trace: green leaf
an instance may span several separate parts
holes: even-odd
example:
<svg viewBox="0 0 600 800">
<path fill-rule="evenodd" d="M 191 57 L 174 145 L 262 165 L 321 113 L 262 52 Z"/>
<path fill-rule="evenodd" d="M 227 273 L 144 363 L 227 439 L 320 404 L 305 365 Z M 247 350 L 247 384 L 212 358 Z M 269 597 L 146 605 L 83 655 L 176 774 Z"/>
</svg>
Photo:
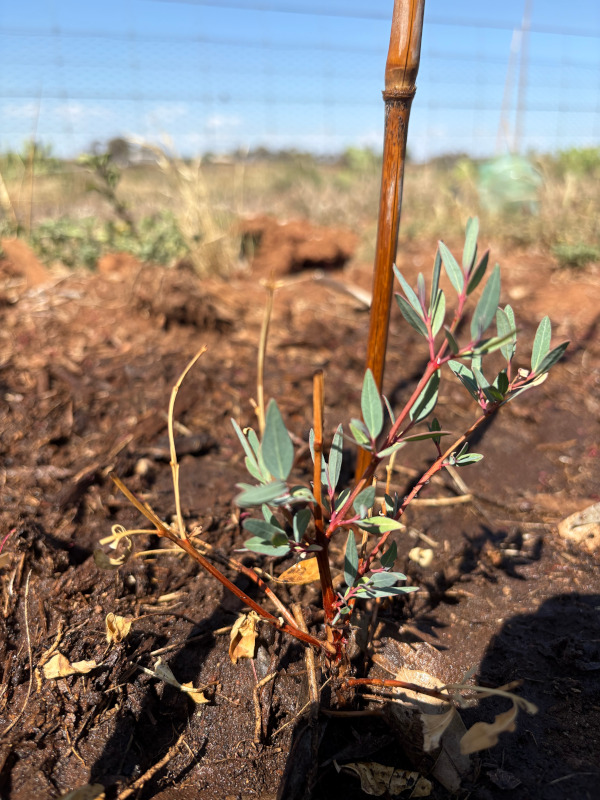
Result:
<svg viewBox="0 0 600 800">
<path fill-rule="evenodd" d="M 419 301 L 419 307 L 422 312 L 425 307 L 426 299 L 426 290 L 425 279 L 422 273 L 419 272 L 417 282 L 417 294 Z"/>
<path fill-rule="evenodd" d="M 388 399 L 385 395 L 382 395 L 382 397 L 389 415 L 392 425 L 395 423 L 395 416 L 390 403 Z"/>
<path fill-rule="evenodd" d="M 477 242 L 479 231 L 479 221 L 477 217 L 473 218 L 469 218 L 467 222 L 464 248 L 463 253 L 463 270 L 468 276 L 473 266 L 477 252 Z"/>
<path fill-rule="evenodd" d="M 463 466 L 480 461 L 480 460 L 484 458 L 482 454 L 474 453 L 467 453 L 456 458 L 456 466 Z"/>
<path fill-rule="evenodd" d="M 535 335 L 532 351 L 531 360 L 531 367 L 533 372 L 537 372 L 538 367 L 549 352 L 551 339 L 551 323 L 549 317 L 545 316 L 540 322 Z"/>
<path fill-rule="evenodd" d="M 375 440 L 379 435 L 383 427 L 384 418 L 381 397 L 371 370 L 367 369 L 364 379 L 361 396 L 361 409 L 363 418 L 372 440 Z"/>
<path fill-rule="evenodd" d="M 392 586 L 398 582 L 398 580 L 406 580 L 406 576 L 402 573 L 386 572 L 378 572 L 369 576 L 369 584 L 380 587 L 388 587 Z"/>
<path fill-rule="evenodd" d="M 357 596 L 374 598 L 379 597 L 389 597 L 412 592 L 418 591 L 418 587 L 401 587 L 397 586 L 383 587 L 374 586 L 369 584 L 363 587 L 359 587 L 356 592 Z"/>
<path fill-rule="evenodd" d="M 380 556 L 380 562 L 382 567 L 386 569 L 392 569 L 397 557 L 397 547 L 396 542 L 392 542 L 390 546 L 385 553 Z"/>
<path fill-rule="evenodd" d="M 500 268 L 497 264 L 489 278 L 478 302 L 471 321 L 471 335 L 474 341 L 479 341 L 486 330 L 494 319 L 499 302 L 501 286 Z"/>
<path fill-rule="evenodd" d="M 341 471 L 343 456 L 343 426 L 340 424 L 335 432 L 329 454 L 329 463 L 328 470 L 331 489 L 335 490 L 339 480 Z"/>
<path fill-rule="evenodd" d="M 465 365 L 460 362 L 453 360 L 449 360 L 448 365 L 452 371 L 459 379 L 475 400 L 479 401 L 479 391 L 475 377 L 472 371 Z"/>
<path fill-rule="evenodd" d="M 249 518 L 244 520 L 243 524 L 243 528 L 249 531 L 249 532 L 262 539 L 270 541 L 274 535 L 282 533 L 281 527 L 272 524 L 266 520 L 260 519 Z"/>
<path fill-rule="evenodd" d="M 272 545 L 257 537 L 252 537 L 244 542 L 244 546 L 249 551 L 264 555 L 279 557 L 287 555 L 290 550 L 289 543 Z"/>
<path fill-rule="evenodd" d="M 249 444 L 245 434 L 243 432 L 240 427 L 235 420 L 231 417 L 231 422 L 235 432 L 245 452 L 248 459 L 253 462 L 258 470 L 258 465 L 255 454 Z"/>
<path fill-rule="evenodd" d="M 300 510 L 294 515 L 292 525 L 293 523 L 293 534 L 296 542 L 300 542 L 305 533 L 312 516 L 312 515 L 309 509 L 305 508 Z"/>
<path fill-rule="evenodd" d="M 405 279 L 395 264 L 394 266 L 394 272 L 406 296 L 407 301 L 410 306 L 423 321 L 424 316 L 421 304 L 417 295 Z"/>
<path fill-rule="evenodd" d="M 358 515 L 362 517 L 365 517 L 374 504 L 376 491 L 375 486 L 369 486 L 360 492 L 355 499 L 353 503 L 353 507 Z"/>
<path fill-rule="evenodd" d="M 401 503 L 398 495 L 396 491 L 393 498 L 387 494 L 384 495 L 384 499 L 387 515 L 387 516 L 395 518 L 400 508 Z"/>
<path fill-rule="evenodd" d="M 504 310 L 498 308 L 496 312 L 496 325 L 498 334 L 498 338 L 502 338 L 506 339 L 506 343 L 500 348 L 503 355 L 509 363 L 514 356 L 516 347 L 516 331 L 514 325 L 514 315 L 511 307 L 507 305 Z"/>
<path fill-rule="evenodd" d="M 377 456 L 382 459 L 388 457 L 393 453 L 401 449 L 405 446 L 405 441 L 401 441 L 393 444 L 377 453 Z"/>
<path fill-rule="evenodd" d="M 509 380 L 507 375 L 506 370 L 502 370 L 498 375 L 494 383 L 495 383 L 500 393 L 504 396 L 507 392 L 509 388 Z"/>
<path fill-rule="evenodd" d="M 433 418 L 429 427 L 430 431 L 434 434 L 433 439 L 436 445 L 439 445 L 441 439 L 440 438 L 441 426 L 437 418 Z"/>
<path fill-rule="evenodd" d="M 275 400 L 271 400 L 268 406 L 265 421 L 265 428 L 261 448 L 261 453 L 266 467 L 273 476 L 282 480 L 286 480 L 292 468 L 294 459 L 294 448 L 278 407 Z"/>
<path fill-rule="evenodd" d="M 348 587 L 352 587 L 356 578 L 358 569 L 358 553 L 353 530 L 348 533 L 345 551 L 344 564 L 344 579 L 345 583 Z"/>
<path fill-rule="evenodd" d="M 436 431 L 430 431 L 414 434 L 404 437 L 401 441 L 402 443 L 419 441 L 422 440 L 432 439 L 439 442 L 441 436 L 445 436 L 450 435 L 451 431 L 434 430 Z"/>
<path fill-rule="evenodd" d="M 457 355 L 459 352 L 459 346 L 450 330 L 446 327 L 444 329 L 444 333 L 450 350 L 453 355 Z"/>
<path fill-rule="evenodd" d="M 249 428 L 247 436 L 252 449 L 256 457 L 260 460 L 260 443 L 257 435 L 253 428 Z"/>
<path fill-rule="evenodd" d="M 269 503 L 287 494 L 287 487 L 282 481 L 275 481 L 265 485 L 257 486 L 253 486 L 241 483 L 237 486 L 243 490 L 235 499 L 236 504 L 241 507 L 261 506 L 264 503 Z"/>
<path fill-rule="evenodd" d="M 464 286 L 464 275 L 458 263 L 446 245 L 440 241 L 439 244 L 439 249 L 443 264 L 449 279 L 458 294 L 462 293 Z"/>
<path fill-rule="evenodd" d="M 402 527 L 401 523 L 386 516 L 375 516 L 371 517 L 367 517 L 356 522 L 359 527 L 371 533 L 382 533 L 398 529 Z"/>
<path fill-rule="evenodd" d="M 266 483 L 270 480 L 270 476 L 266 478 L 261 472 L 257 464 L 255 459 L 248 456 L 245 459 L 245 465 L 247 470 L 251 476 L 257 480 L 262 483 Z"/>
<path fill-rule="evenodd" d="M 321 453 L 321 483 L 324 485 L 329 485 L 329 477 L 326 462 L 323 453 Z M 314 440 L 314 431 L 311 427 L 309 434 L 309 446 L 313 463 L 315 459 Z"/>
<path fill-rule="evenodd" d="M 431 317 L 431 310 L 434 303 L 437 299 L 439 286 L 439 282 L 441 270 L 441 256 L 438 248 L 435 256 L 432 277 L 432 282 L 430 298 L 430 306 L 429 313 Z"/>
<path fill-rule="evenodd" d="M 339 494 L 335 502 L 335 510 L 338 511 L 342 508 L 351 493 L 351 488 L 344 488 Z"/>
<path fill-rule="evenodd" d="M 445 316 L 445 294 L 440 290 L 433 311 L 432 321 L 431 324 L 433 336 L 436 336 L 443 324 Z"/>
<path fill-rule="evenodd" d="M 483 356 L 502 348 L 502 346 L 512 339 L 512 334 L 508 334 L 507 336 L 501 337 L 493 337 L 480 341 L 471 351 L 462 353 L 461 357 Z"/>
<path fill-rule="evenodd" d="M 467 289 L 467 295 L 470 295 L 478 286 L 486 273 L 489 260 L 489 251 L 486 251 L 475 269 L 469 279 Z"/>
<path fill-rule="evenodd" d="M 289 492 L 291 496 L 289 500 L 303 501 L 316 503 L 316 499 L 311 491 L 308 487 L 300 485 L 290 487 Z"/>
<path fill-rule="evenodd" d="M 411 420 L 416 423 L 426 418 L 433 410 L 437 402 L 440 380 L 439 371 L 436 371 L 429 380 L 409 412 Z"/>
<path fill-rule="evenodd" d="M 420 316 L 413 309 L 406 299 L 397 293 L 395 296 L 401 312 L 405 320 L 420 334 L 427 338 L 428 336 L 427 326 Z"/>
<path fill-rule="evenodd" d="M 548 372 L 562 357 L 570 342 L 566 341 L 549 352 L 543 359 L 536 371 L 537 374 L 542 374 Z"/>
<path fill-rule="evenodd" d="M 371 443 L 369 432 L 363 422 L 357 419 L 351 419 L 349 426 L 350 430 L 357 444 L 365 449 L 371 450 L 370 441 Z"/>
</svg>

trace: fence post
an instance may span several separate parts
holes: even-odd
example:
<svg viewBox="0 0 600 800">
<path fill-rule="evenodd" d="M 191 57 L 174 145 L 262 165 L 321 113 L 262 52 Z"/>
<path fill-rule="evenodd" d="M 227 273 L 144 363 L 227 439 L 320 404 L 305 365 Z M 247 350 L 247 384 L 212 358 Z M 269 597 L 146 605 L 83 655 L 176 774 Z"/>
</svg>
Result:
<svg viewBox="0 0 600 800">
<path fill-rule="evenodd" d="M 419 65 L 425 0 L 395 0 L 392 21 L 390 42 L 385 71 L 385 88 L 383 94 L 385 105 L 385 120 L 383 162 L 371 309 L 368 341 L 366 367 L 371 369 L 378 387 L 382 389 L 391 304 L 393 292 L 393 265 L 395 261 L 399 227 L 408 124 L 412 100 L 416 90 L 416 79 Z M 369 459 L 369 453 L 359 450 L 356 473 L 357 480 L 361 477 Z"/>
</svg>

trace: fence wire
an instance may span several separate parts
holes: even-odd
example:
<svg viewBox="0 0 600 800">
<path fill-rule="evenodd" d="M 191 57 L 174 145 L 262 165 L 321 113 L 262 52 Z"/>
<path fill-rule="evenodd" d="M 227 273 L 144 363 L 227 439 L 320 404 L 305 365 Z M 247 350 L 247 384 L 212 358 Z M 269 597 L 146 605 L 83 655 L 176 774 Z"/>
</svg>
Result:
<svg viewBox="0 0 600 800">
<path fill-rule="evenodd" d="M 274 151 L 291 148 L 333 154 L 351 146 L 380 148 L 383 108 L 381 93 L 389 27 L 386 14 L 361 14 L 359 4 L 339 7 L 349 18 L 346 39 L 340 42 L 332 18 L 323 22 L 318 8 L 302 7 L 306 25 L 290 25 L 283 41 L 275 39 L 268 24 L 268 3 L 212 3 L 228 15 L 229 25 L 192 25 L 186 35 L 66 29 L 0 29 L 0 150 L 18 149 L 22 142 L 33 139 L 51 145 L 57 154 L 69 157 L 117 136 L 155 142 L 167 137 L 182 156 L 209 151 L 218 153 L 263 147 Z M 531 28 L 526 63 L 520 64 L 517 33 L 498 24 L 432 17 L 426 23 L 417 93 L 412 113 L 409 149 L 416 159 L 460 151 L 481 157 L 509 149 L 547 151 L 600 144 L 600 32 L 589 30 L 562 31 Z M 233 17 L 249 12 L 265 16 L 265 24 L 231 26 Z"/>
</svg>

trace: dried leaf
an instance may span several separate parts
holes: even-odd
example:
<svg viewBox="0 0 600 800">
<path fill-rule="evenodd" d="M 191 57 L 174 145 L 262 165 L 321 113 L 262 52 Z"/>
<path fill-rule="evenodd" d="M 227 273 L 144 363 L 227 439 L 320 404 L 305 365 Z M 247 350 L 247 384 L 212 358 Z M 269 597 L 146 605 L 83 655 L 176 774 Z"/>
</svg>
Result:
<svg viewBox="0 0 600 800">
<path fill-rule="evenodd" d="M 124 536 L 111 544 L 111 548 L 118 550 L 118 555 L 113 557 L 109 556 L 101 550 L 94 550 L 93 557 L 96 564 L 100 569 L 116 570 L 127 562 L 133 551 L 133 541 L 128 537 Z"/>
<path fill-rule="evenodd" d="M 319 572 L 317 558 L 308 558 L 300 561 L 289 568 L 276 578 L 277 582 L 293 585 L 302 585 L 311 583 L 319 579 Z"/>
<path fill-rule="evenodd" d="M 125 640 L 129 634 L 133 621 L 132 617 L 123 617 L 110 612 L 106 617 L 105 622 L 107 643 L 112 644 L 118 644 Z"/>
<path fill-rule="evenodd" d="M 234 664 L 241 658 L 254 658 L 256 644 L 258 615 L 254 612 L 250 612 L 249 614 L 240 616 L 233 626 L 230 635 L 229 657 Z"/>
<path fill-rule="evenodd" d="M 203 692 L 194 688 L 192 681 L 180 685 L 181 690 L 185 692 L 196 704 L 200 705 L 209 703 L 210 701 L 205 697 Z"/>
<path fill-rule="evenodd" d="M 428 567 L 432 563 L 434 556 L 433 550 L 429 548 L 414 547 L 409 552 L 409 558 L 423 568 Z"/>
<path fill-rule="evenodd" d="M 593 555 L 600 550 L 600 503 L 596 503 L 588 507 L 581 511 L 571 515 L 560 522 L 558 529 L 560 536 L 573 543 L 580 546 Z"/>
<path fill-rule="evenodd" d="M 514 704 L 511 709 L 496 716 L 493 723 L 478 722 L 473 725 L 462 738 L 460 744 L 462 754 L 469 754 L 490 748 L 498 744 L 499 734 L 503 732 L 514 732 L 516 728 L 516 719 L 518 712 L 517 704 Z"/>
<path fill-rule="evenodd" d="M 43 667 L 43 673 L 45 678 L 49 680 L 65 677 L 76 674 L 86 674 L 99 665 L 93 660 L 87 661 L 83 660 L 78 662 L 71 663 L 65 656 L 60 653 L 56 653 Z"/>
<path fill-rule="evenodd" d="M 0 554 L 0 568 L 6 567 L 7 566 L 11 564 L 12 558 L 12 554 L 8 552 Z"/>
<path fill-rule="evenodd" d="M 442 736 L 458 714 L 454 707 L 450 707 L 445 713 L 430 714 L 422 713 L 421 718 L 423 725 L 423 747 L 426 752 L 430 752 L 436 749 L 440 744 Z"/>
<path fill-rule="evenodd" d="M 371 796 L 396 795 L 410 791 L 410 797 L 429 797 L 433 784 L 418 773 L 399 769 L 374 762 L 352 762 L 339 766 L 334 762 L 337 769 L 347 769 L 357 774 L 360 779 L 362 791 Z"/>
<path fill-rule="evenodd" d="M 105 800 L 104 786 L 100 784 L 87 784 L 70 791 L 66 794 L 62 795 L 58 800 Z"/>
</svg>

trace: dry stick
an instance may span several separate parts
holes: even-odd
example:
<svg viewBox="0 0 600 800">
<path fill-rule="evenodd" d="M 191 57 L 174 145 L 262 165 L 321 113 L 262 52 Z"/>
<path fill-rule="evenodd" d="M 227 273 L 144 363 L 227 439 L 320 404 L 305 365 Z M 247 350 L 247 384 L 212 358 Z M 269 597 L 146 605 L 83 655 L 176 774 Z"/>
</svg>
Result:
<svg viewBox="0 0 600 800">
<path fill-rule="evenodd" d="M 385 89 L 383 95 L 385 103 L 385 125 L 383 162 L 375 263 L 366 366 L 372 370 L 377 386 L 382 390 L 385 357 L 387 342 L 393 283 L 393 264 L 395 259 L 398 239 L 408 124 L 412 100 L 416 90 L 415 83 L 419 65 L 424 8 L 425 0 L 395 0 L 389 48 L 385 72 Z M 356 469 L 356 481 L 360 479 L 368 465 L 370 456 L 367 451 L 359 450 Z"/>
<path fill-rule="evenodd" d="M 172 470 L 172 474 L 176 506 L 177 522 L 180 538 L 188 538 L 183 520 L 181 507 L 179 485 L 179 465 L 177 459 L 174 437 L 173 421 L 174 417 L 174 406 L 178 391 L 184 379 L 189 371 L 204 352 L 206 352 L 207 347 L 203 346 L 187 365 L 179 377 L 172 390 L 171 395 L 168 412 L 168 433 L 170 448 L 170 465 Z"/>
<path fill-rule="evenodd" d="M 173 758 L 186 733 L 185 727 L 177 740 L 169 749 L 163 757 L 151 767 L 130 786 L 119 793 L 116 800 L 124 800 L 134 794 L 146 783 L 164 766 Z"/>
<path fill-rule="evenodd" d="M 306 647 L 305 654 L 305 661 L 307 669 L 308 686 L 310 703 L 310 716 L 312 720 L 318 717 L 319 701 L 319 696 L 318 683 L 316 675 L 315 653 L 310 649 Z M 308 633 L 308 629 L 304 617 L 302 607 L 300 603 L 293 603 L 292 608 L 295 620 L 298 627 L 306 633 Z"/>
<path fill-rule="evenodd" d="M 335 648 L 327 642 L 321 641 L 310 635 L 305 634 L 293 625 L 275 617 L 266 610 L 229 580 L 198 551 L 189 539 L 182 539 L 172 531 L 149 509 L 142 504 L 129 490 L 117 476 L 111 474 L 112 479 L 121 491 L 139 511 L 155 525 L 157 535 L 167 539 L 182 549 L 196 561 L 208 572 L 248 606 L 275 627 L 314 647 L 322 649 L 330 655 L 335 652 Z M 257 584 L 263 583 L 262 589 L 267 593 L 267 588 L 261 580 L 256 576 Z"/>
<path fill-rule="evenodd" d="M 270 323 L 273 307 L 275 291 L 281 284 L 272 279 L 264 284 L 268 294 L 261 328 L 257 362 L 257 404 L 256 411 L 261 439 L 264 433 L 265 425 L 264 375 L 264 367 L 268 337 Z"/>
<path fill-rule="evenodd" d="M 317 371 L 313 379 L 313 402 L 314 458 L 313 491 L 316 500 L 315 509 L 315 520 L 316 544 L 321 547 L 316 554 L 321 586 L 328 641 L 333 641 L 333 636 L 330 625 L 335 615 L 334 603 L 335 599 L 328 553 L 328 541 L 325 533 L 322 510 L 321 467 L 322 463 L 323 435 L 324 384 L 323 371 Z"/>
</svg>

